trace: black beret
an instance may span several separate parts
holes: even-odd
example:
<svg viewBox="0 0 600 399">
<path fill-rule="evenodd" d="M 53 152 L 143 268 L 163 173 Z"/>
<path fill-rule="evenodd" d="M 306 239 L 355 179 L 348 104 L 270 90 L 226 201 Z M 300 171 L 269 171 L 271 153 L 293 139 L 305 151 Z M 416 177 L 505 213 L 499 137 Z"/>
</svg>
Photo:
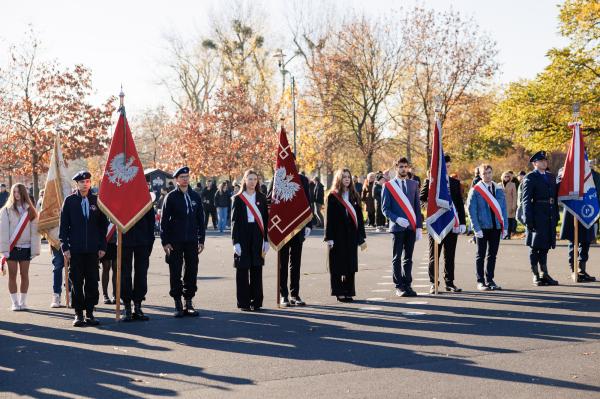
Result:
<svg viewBox="0 0 600 399">
<path fill-rule="evenodd" d="M 540 151 L 536 153 L 530 158 L 530 162 L 540 161 L 541 160 L 547 160 L 546 152 L 544 151 Z"/>
<path fill-rule="evenodd" d="M 82 170 L 78 172 L 72 177 L 72 180 L 77 181 L 88 179 L 91 179 L 91 173 L 85 170 Z"/>
<path fill-rule="evenodd" d="M 173 174 L 173 175 L 175 178 L 179 176 L 181 174 L 189 174 L 189 167 L 185 166 L 178 168 Z"/>
</svg>

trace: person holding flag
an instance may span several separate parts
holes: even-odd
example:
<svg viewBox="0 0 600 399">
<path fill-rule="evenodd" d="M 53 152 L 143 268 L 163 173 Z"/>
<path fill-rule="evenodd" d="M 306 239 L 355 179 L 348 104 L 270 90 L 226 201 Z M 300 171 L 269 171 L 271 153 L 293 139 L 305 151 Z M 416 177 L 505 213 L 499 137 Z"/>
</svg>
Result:
<svg viewBox="0 0 600 399">
<path fill-rule="evenodd" d="M 234 196 L 232 208 L 232 225 L 231 232 L 234 254 L 234 266 L 236 270 L 236 285 L 237 307 L 243 311 L 257 311 L 261 309 L 263 301 L 262 270 L 264 263 L 264 258 L 269 249 L 269 242 L 267 236 L 267 227 L 269 223 L 269 217 L 266 196 L 259 191 L 259 182 L 258 175 L 254 170 L 250 169 L 245 171 L 240 192 Z"/>
<path fill-rule="evenodd" d="M 170 296 L 174 299 L 175 305 L 174 317 L 179 318 L 186 316 L 199 316 L 198 312 L 194 309 L 192 300 L 197 290 L 197 283 L 199 255 L 204 249 L 205 234 L 204 213 L 201 197 L 189 187 L 189 167 L 185 166 L 176 170 L 173 174 L 177 188 L 168 193 L 163 204 L 161 222 L 161 242 L 166 255 L 165 259 L 169 266 L 170 276 Z M 185 310 L 182 303 L 182 295 L 185 300 Z"/>
<path fill-rule="evenodd" d="M 411 287 L 412 279 L 412 259 L 415 242 L 422 238 L 422 216 L 420 210 L 418 181 L 408 179 L 409 163 L 406 157 L 402 157 L 396 162 L 397 176 L 383 185 L 382 198 L 382 211 L 389 220 L 390 231 L 393 235 L 393 256 L 392 260 L 393 280 L 396 287 L 396 295 L 402 297 L 413 297 L 418 295 Z"/>
<path fill-rule="evenodd" d="M 501 238 L 507 237 L 508 231 L 508 221 L 505 197 L 503 187 L 493 182 L 492 178 L 493 172 L 492 166 L 488 164 L 482 164 L 479 168 L 482 179 L 470 189 L 468 197 L 468 211 L 474 231 L 477 246 L 476 265 L 477 289 L 481 291 L 502 290 L 494 281 L 496 260 Z M 484 264 L 487 258 L 487 265 Z"/>
<path fill-rule="evenodd" d="M 573 133 L 570 146 L 566 157 L 564 166 L 559 173 L 559 179 L 558 199 L 564 206 L 563 220 L 559 239 L 569 239 L 569 264 L 572 274 L 575 266 L 578 262 L 578 268 L 574 277 L 577 282 L 591 282 L 597 280 L 586 272 L 586 268 L 589 255 L 590 242 L 595 242 L 596 230 L 594 225 L 600 216 L 600 200 L 598 196 L 598 188 L 595 183 L 593 171 L 590 166 L 581 131 L 581 122 L 570 123 Z M 575 255 L 579 260 L 575 263 Z M 575 239 L 576 233 L 577 228 L 577 239 Z"/>
<path fill-rule="evenodd" d="M 352 302 L 355 295 L 355 275 L 358 270 L 358 246 L 362 250 L 366 249 L 366 236 L 359 193 L 357 193 L 352 182 L 352 175 L 349 169 L 344 168 L 337 171 L 334 176 L 333 187 L 327 198 L 325 233 L 324 240 L 329 248 L 328 261 L 330 275 L 331 295 L 336 297 L 339 302 Z"/>
<path fill-rule="evenodd" d="M 96 195 L 91 192 L 91 175 L 88 171 L 82 170 L 74 175 L 73 179 L 77 185 L 77 191 L 65 198 L 61 213 L 59 238 L 65 259 L 69 264 L 69 282 L 71 290 L 72 306 L 75 310 L 74 327 L 81 327 L 85 325 L 98 325 L 99 321 L 95 319 L 93 312 L 99 300 L 99 292 L 98 287 L 99 275 L 98 260 L 104 256 L 106 249 L 106 234 L 108 223 L 106 216 L 99 209 Z M 84 320 L 83 310 L 87 312 Z"/>
<path fill-rule="evenodd" d="M 547 264 L 547 258 L 548 250 L 556 247 L 556 229 L 559 219 L 559 213 L 557 201 L 557 189 L 556 178 L 546 170 L 548 163 L 546 151 L 539 151 L 530 158 L 530 162 L 533 164 L 534 170 L 526 175 L 522 182 L 522 219 L 526 227 L 526 244 L 529 248 L 530 265 L 533 276 L 533 286 L 559 285 L 549 274 Z"/>
</svg>

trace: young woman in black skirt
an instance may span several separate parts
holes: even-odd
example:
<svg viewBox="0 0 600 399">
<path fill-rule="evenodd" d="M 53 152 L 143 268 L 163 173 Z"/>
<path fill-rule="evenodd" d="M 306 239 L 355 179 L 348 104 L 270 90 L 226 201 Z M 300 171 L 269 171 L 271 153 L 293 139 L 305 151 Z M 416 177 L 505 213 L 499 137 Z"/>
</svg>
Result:
<svg viewBox="0 0 600 399">
<path fill-rule="evenodd" d="M 267 200 L 266 196 L 258 190 L 259 182 L 257 173 L 252 170 L 247 170 L 244 174 L 242 187 L 240 192 L 234 196 L 232 208 L 232 238 L 234 249 L 234 266 L 236 270 L 237 307 L 243 311 L 258 310 L 262 307 L 263 296 L 262 279 L 262 268 L 264 264 L 264 257 L 269 248 L 267 236 L 268 217 Z"/>
<path fill-rule="evenodd" d="M 12 186 L 6 205 L 0 210 L 0 252 L 5 263 L 8 269 L 8 288 L 11 299 L 13 311 L 27 310 L 28 306 L 26 301 L 29 284 L 29 267 L 31 259 L 40 254 L 41 241 L 37 226 L 37 213 L 25 186 L 21 182 Z M 17 284 L 17 275 L 21 276 L 19 288 Z"/>
<path fill-rule="evenodd" d="M 117 234 L 116 229 L 107 240 L 107 247 L 105 255 L 101 258 L 102 270 L 101 280 L 104 304 L 116 304 L 116 291 L 117 251 Z M 108 287 L 109 279 L 111 280 L 112 290 L 112 297 L 108 297 Z M 112 280 L 110 277 L 112 274 Z"/>
<path fill-rule="evenodd" d="M 331 295 L 337 297 L 338 302 L 352 302 L 355 295 L 355 274 L 358 270 L 358 247 L 366 249 L 366 237 L 359 193 L 357 193 L 352 182 L 350 169 L 339 169 L 335 175 L 332 189 L 327 198 L 326 223 L 324 240 L 329 248 L 328 260 L 330 275 Z"/>
</svg>

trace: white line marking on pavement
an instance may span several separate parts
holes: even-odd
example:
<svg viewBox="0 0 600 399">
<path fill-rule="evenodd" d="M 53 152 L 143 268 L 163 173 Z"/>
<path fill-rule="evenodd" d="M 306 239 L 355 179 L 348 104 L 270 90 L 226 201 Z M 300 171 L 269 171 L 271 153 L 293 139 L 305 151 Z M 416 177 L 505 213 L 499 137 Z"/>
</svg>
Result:
<svg viewBox="0 0 600 399">
<path fill-rule="evenodd" d="M 418 305 L 424 305 L 429 303 L 426 301 L 410 301 L 405 303 L 409 304 Z"/>
<path fill-rule="evenodd" d="M 390 292 L 390 290 L 388 289 L 375 289 L 370 291 L 374 292 Z"/>
<path fill-rule="evenodd" d="M 366 301 L 380 301 L 385 300 L 385 298 L 379 297 L 374 297 L 372 298 L 366 298 Z"/>
<path fill-rule="evenodd" d="M 372 307 L 361 307 L 358 309 L 363 310 L 375 311 L 382 310 L 382 308 L 380 307 L 376 307 L 370 306 Z"/>
<path fill-rule="evenodd" d="M 380 285 L 393 285 L 396 283 L 390 282 L 381 282 L 376 284 Z"/>
<path fill-rule="evenodd" d="M 430 286 L 428 285 L 413 285 L 413 287 L 418 288 L 425 288 Z"/>
<path fill-rule="evenodd" d="M 426 315 L 426 313 L 424 312 L 403 312 L 402 315 L 407 316 L 415 316 Z"/>
</svg>

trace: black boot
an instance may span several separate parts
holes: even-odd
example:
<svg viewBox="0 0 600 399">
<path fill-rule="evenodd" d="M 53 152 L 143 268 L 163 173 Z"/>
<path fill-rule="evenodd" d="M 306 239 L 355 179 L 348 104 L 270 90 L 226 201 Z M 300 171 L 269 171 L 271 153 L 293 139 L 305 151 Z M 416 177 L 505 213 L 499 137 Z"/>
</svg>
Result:
<svg viewBox="0 0 600 399">
<path fill-rule="evenodd" d="M 82 310 L 78 310 L 77 312 L 76 310 L 75 318 L 72 324 L 73 324 L 74 327 L 83 327 L 85 324 L 85 322 Z"/>
<path fill-rule="evenodd" d="M 186 299 L 185 304 L 185 315 L 194 317 L 199 316 L 199 315 L 198 311 L 195 310 L 192 303 L 192 299 L 190 298 L 191 299 Z"/>
<path fill-rule="evenodd" d="M 124 322 L 128 322 L 132 321 L 132 312 L 131 305 L 130 301 L 125 301 L 124 307 L 125 311 L 124 316 L 122 321 Z"/>
<path fill-rule="evenodd" d="M 541 277 L 537 274 L 534 274 L 532 278 L 533 285 L 536 286 L 545 286 L 546 284 L 546 282 L 540 278 Z"/>
<path fill-rule="evenodd" d="M 134 308 L 133 319 L 136 320 L 145 321 L 149 320 L 149 317 L 144 314 L 141 308 L 141 301 L 135 301 L 134 304 Z"/>
<path fill-rule="evenodd" d="M 174 317 L 179 318 L 183 317 L 184 315 L 183 306 L 181 298 L 175 298 L 174 300 L 175 304 L 175 308 L 176 310 L 173 315 Z"/>
<path fill-rule="evenodd" d="M 96 319 L 95 318 L 93 314 L 93 309 L 89 310 L 86 310 L 86 314 L 85 323 L 90 326 L 96 326 L 100 324 L 98 320 Z"/>
<path fill-rule="evenodd" d="M 559 285 L 558 281 L 555 280 L 549 275 L 547 265 L 541 263 L 540 268 L 543 274 L 541 278 L 545 283 L 546 285 L 551 286 L 555 286 Z"/>
</svg>

